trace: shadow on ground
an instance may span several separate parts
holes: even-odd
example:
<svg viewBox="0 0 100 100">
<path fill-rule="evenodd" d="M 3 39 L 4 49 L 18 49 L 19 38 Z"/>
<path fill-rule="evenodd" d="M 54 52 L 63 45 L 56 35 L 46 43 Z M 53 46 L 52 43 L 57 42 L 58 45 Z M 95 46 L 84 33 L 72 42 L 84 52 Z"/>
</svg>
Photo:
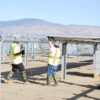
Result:
<svg viewBox="0 0 100 100">
<path fill-rule="evenodd" d="M 41 67 L 31 68 L 26 69 L 27 76 L 31 83 L 32 82 L 34 82 L 30 80 L 34 79 L 32 80 L 36 80 L 38 79 L 33 77 L 33 76 L 38 75 L 38 76 L 47 72 L 47 66 L 42 66 L 44 67 L 39 66 Z M 85 60 L 87 61 L 83 61 L 75 63 L 74 62 L 70 63 L 67 64 L 67 68 L 65 69 L 69 69 L 76 68 L 88 65 L 92 64 L 93 60 Z M 93 74 L 82 73 L 78 72 L 67 72 L 67 74 L 72 75 L 80 76 L 85 77 L 93 77 Z M 22 80 L 20 76 L 19 72 L 15 72 L 17 73 L 13 76 L 13 80 L 14 79 Z M 7 71 L 5 72 L 1 72 L 1 78 L 6 78 L 6 76 L 7 76 L 9 72 Z M 58 66 L 58 71 L 62 70 L 61 69 L 61 65 Z M 46 78 L 42 78 L 39 80 L 46 80 Z"/>
<path fill-rule="evenodd" d="M 68 98 L 61 98 L 64 100 L 76 100 L 82 98 L 80 97 L 84 97 L 89 98 L 86 100 L 90 99 L 95 100 L 100 100 L 100 98 L 96 98 L 88 95 L 90 93 L 94 91 L 95 90 L 100 90 L 100 85 L 96 86 L 88 85 L 84 85 L 72 83 L 63 81 L 59 81 L 64 84 L 74 85 L 87 88 L 87 90 L 82 90 L 81 93 L 77 94 L 74 93 L 72 97 Z"/>
</svg>

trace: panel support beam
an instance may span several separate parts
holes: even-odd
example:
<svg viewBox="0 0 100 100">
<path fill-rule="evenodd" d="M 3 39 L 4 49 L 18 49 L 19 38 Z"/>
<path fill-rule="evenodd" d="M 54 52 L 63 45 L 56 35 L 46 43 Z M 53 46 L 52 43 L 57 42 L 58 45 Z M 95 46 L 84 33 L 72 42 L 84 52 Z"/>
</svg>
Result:
<svg viewBox="0 0 100 100">
<path fill-rule="evenodd" d="M 1 56 L 2 51 L 1 53 L 2 49 L 1 51 L 2 43 L 2 37 L 0 35 L 0 68 L 1 66 L 1 62 L 2 54 Z"/>
<path fill-rule="evenodd" d="M 28 55 L 28 43 L 25 43 L 25 55 L 24 62 L 25 60 L 24 64 L 25 62 L 25 69 L 27 66 L 27 61 L 28 57 L 27 59 Z"/>
<path fill-rule="evenodd" d="M 67 41 L 66 43 L 63 43 L 62 46 L 62 59 L 61 72 L 61 80 L 65 80 L 66 76 L 66 69 L 67 65 L 66 58 L 67 57 L 66 53 L 67 49 L 66 51 L 67 43 Z"/>
<path fill-rule="evenodd" d="M 94 69 L 94 77 L 95 79 L 99 79 L 100 81 L 100 49 L 98 49 L 98 45 L 97 42 L 94 46 L 94 59 L 93 63 Z"/>
</svg>

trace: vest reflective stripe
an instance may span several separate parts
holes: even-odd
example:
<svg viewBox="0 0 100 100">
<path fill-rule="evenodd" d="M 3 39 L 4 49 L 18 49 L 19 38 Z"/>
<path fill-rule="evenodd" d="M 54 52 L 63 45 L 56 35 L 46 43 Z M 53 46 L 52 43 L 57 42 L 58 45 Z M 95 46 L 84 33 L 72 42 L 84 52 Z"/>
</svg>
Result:
<svg viewBox="0 0 100 100">
<path fill-rule="evenodd" d="M 14 53 L 13 55 L 14 49 L 16 45 L 14 42 L 12 45 L 11 43 L 10 50 L 10 56 L 11 62 L 14 58 Z"/>
<path fill-rule="evenodd" d="M 22 60 L 22 55 L 20 54 L 15 56 L 14 54 L 14 50 L 16 46 L 20 52 L 20 46 L 14 43 L 14 44 L 11 45 L 10 52 L 10 57 L 13 62 L 14 59 L 14 61 L 18 60 Z"/>
<path fill-rule="evenodd" d="M 56 52 L 54 53 L 50 53 L 48 57 L 48 63 L 54 65 L 58 65 L 59 64 L 60 52 L 59 48 L 56 48 Z"/>
<path fill-rule="evenodd" d="M 18 61 L 22 61 L 22 55 L 21 54 L 13 57 L 15 58 L 13 60 L 14 62 L 20 60 Z"/>
</svg>

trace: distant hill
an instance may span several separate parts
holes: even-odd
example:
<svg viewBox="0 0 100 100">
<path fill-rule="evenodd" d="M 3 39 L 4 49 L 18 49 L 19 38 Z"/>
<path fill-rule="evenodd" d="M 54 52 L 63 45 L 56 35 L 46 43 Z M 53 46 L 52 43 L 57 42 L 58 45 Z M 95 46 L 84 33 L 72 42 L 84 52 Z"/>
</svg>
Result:
<svg viewBox="0 0 100 100">
<path fill-rule="evenodd" d="M 0 34 L 20 34 L 25 35 L 29 34 L 34 35 L 59 35 L 74 36 L 74 35 L 77 36 L 97 36 L 97 37 L 99 36 L 100 38 L 100 27 L 98 26 L 82 25 L 63 25 L 56 23 L 52 23 L 44 20 L 38 19 L 18 19 L 20 20 L 8 21 L 0 21 Z"/>
<path fill-rule="evenodd" d="M 21 26 L 34 25 L 43 25 L 41 24 L 50 25 L 59 25 L 61 24 L 57 24 L 45 21 L 46 20 L 34 19 L 18 19 L 20 20 L 7 21 L 0 21 L 0 27 L 4 27 L 15 26 Z"/>
</svg>

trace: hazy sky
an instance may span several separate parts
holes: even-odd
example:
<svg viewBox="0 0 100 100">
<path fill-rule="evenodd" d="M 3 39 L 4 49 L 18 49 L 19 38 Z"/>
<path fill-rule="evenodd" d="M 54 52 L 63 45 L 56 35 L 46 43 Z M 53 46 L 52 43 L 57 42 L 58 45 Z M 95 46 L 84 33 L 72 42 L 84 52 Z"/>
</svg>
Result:
<svg viewBox="0 0 100 100">
<path fill-rule="evenodd" d="M 0 21 L 4 21 L 11 20 L 27 18 L 37 18 L 52 22 L 63 24 L 67 24 L 65 25 L 72 24 L 76 24 L 93 25 L 100 26 L 100 0 L 0 0 Z"/>
</svg>

